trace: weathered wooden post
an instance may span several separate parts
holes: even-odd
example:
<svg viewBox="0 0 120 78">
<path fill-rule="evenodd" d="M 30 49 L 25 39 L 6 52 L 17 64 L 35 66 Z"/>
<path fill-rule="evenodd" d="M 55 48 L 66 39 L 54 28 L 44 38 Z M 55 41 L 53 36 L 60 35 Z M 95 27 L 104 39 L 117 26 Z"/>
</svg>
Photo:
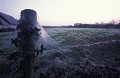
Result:
<svg viewBox="0 0 120 78">
<path fill-rule="evenodd" d="M 15 60 L 16 65 L 17 65 L 15 69 L 13 69 L 13 72 L 15 75 L 14 71 L 15 73 L 16 71 L 20 73 L 19 74 L 18 76 L 14 76 L 15 78 L 19 76 L 21 78 L 33 78 L 33 69 L 35 54 L 36 53 L 35 50 L 36 52 L 35 47 L 35 41 L 39 38 L 39 34 L 38 32 L 42 29 L 38 29 L 37 26 L 37 14 L 34 10 L 28 9 L 24 9 L 26 10 L 21 11 L 21 16 L 17 26 L 17 29 L 20 31 L 17 33 L 17 37 L 16 39 L 12 39 L 12 43 L 14 43 L 17 48 L 17 52 L 14 53 L 9 56 L 8 59 L 11 59 L 9 58 L 14 57 L 16 61 Z"/>
<path fill-rule="evenodd" d="M 18 37 L 19 50 L 22 54 L 23 59 L 20 64 L 21 64 L 20 69 L 20 70 L 24 71 L 23 77 L 26 78 L 32 78 L 33 74 L 33 68 L 35 53 L 35 44 L 34 44 L 36 39 L 39 37 L 36 37 L 40 35 L 38 35 L 38 31 L 39 31 L 41 30 L 36 27 L 37 25 L 37 14 L 34 10 L 26 9 L 21 12 L 21 17 L 19 21 L 19 25 L 18 23 L 17 29 L 18 29 L 21 31 L 17 33 L 19 34 L 17 35 Z"/>
</svg>

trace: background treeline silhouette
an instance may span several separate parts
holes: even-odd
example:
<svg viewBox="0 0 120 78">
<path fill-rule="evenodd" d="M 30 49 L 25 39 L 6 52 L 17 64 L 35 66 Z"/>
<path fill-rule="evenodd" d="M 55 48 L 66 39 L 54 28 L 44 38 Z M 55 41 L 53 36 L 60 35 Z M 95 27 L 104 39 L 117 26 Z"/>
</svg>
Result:
<svg viewBox="0 0 120 78">
<path fill-rule="evenodd" d="M 90 24 L 84 23 L 86 24 L 80 23 L 74 23 L 74 25 L 70 25 L 62 26 L 42 26 L 45 28 L 120 28 L 120 21 L 118 22 L 117 22 L 113 20 L 111 22 L 107 23 L 100 23 Z"/>
<path fill-rule="evenodd" d="M 79 28 L 120 28 L 120 23 L 115 24 L 117 23 L 104 23 L 98 24 L 100 23 L 92 24 L 84 24 L 80 23 L 76 23 L 75 22 L 74 27 Z"/>
</svg>

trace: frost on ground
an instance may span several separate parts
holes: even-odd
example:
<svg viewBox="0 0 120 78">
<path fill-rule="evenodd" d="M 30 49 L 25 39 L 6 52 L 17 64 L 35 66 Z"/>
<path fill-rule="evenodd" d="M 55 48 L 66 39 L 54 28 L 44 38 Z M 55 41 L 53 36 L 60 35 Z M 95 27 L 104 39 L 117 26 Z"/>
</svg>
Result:
<svg viewBox="0 0 120 78">
<path fill-rule="evenodd" d="M 53 48 L 48 50 L 44 50 L 44 52 L 38 55 L 40 56 L 36 58 L 35 59 L 34 74 L 34 78 L 119 78 L 120 76 L 120 33 L 119 29 L 76 29 L 69 28 L 71 29 L 63 28 L 58 28 L 48 29 L 47 27 L 46 31 L 52 38 L 61 43 L 60 44 L 57 48 Z M 4 42 L 5 43 L 0 42 L 0 66 L 0 78 L 9 78 L 10 72 L 11 70 L 9 66 L 10 62 L 6 61 L 5 58 L 16 48 L 12 46 L 11 45 L 9 49 L 5 49 L 6 47 L 4 46 L 8 46 L 10 38 L 14 36 L 9 31 L 8 35 L 7 33 L 4 34 L 0 33 L 1 36 L 2 34 L 2 37 L 0 37 L 0 40 Z M 8 37 L 9 34 L 9 38 Z"/>
<path fill-rule="evenodd" d="M 38 77 L 35 78 L 41 77 L 40 78 L 74 78 L 108 78 L 119 78 L 120 68 L 120 52 L 119 54 L 120 48 L 119 50 L 120 45 L 119 44 L 120 42 L 116 41 L 118 42 L 108 43 L 109 44 L 104 43 L 96 44 L 88 46 L 83 46 L 73 47 L 69 49 L 71 50 L 67 50 L 63 52 L 58 50 L 46 52 L 43 56 L 42 54 L 38 63 L 36 64 L 38 68 L 35 72 L 36 74 L 34 75 Z M 111 47 L 108 45 L 112 45 Z"/>
<path fill-rule="evenodd" d="M 38 70 L 35 71 L 36 74 L 35 75 L 36 78 L 40 77 L 41 78 L 118 78 L 120 77 L 119 72 L 120 74 L 120 47 L 120 40 L 119 42 L 120 37 L 120 33 L 118 29 L 61 29 L 63 30 L 58 29 L 54 29 L 55 31 L 53 32 L 57 31 L 56 34 L 49 33 L 55 40 L 59 41 L 62 45 L 58 47 L 57 51 L 56 49 L 44 52 L 44 53 L 40 55 L 39 62 L 37 62 L 36 67 L 38 67 Z M 62 31 L 64 32 L 61 32 Z"/>
</svg>

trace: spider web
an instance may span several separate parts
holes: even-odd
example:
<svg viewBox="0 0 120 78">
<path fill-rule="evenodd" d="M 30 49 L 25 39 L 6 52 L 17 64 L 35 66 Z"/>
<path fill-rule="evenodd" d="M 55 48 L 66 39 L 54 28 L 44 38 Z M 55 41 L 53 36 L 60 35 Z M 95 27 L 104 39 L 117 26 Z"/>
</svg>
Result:
<svg viewBox="0 0 120 78">
<path fill-rule="evenodd" d="M 40 22 L 38 18 L 37 21 L 37 26 L 36 24 L 37 28 L 41 29 L 39 32 L 39 40 L 36 41 L 37 47 L 40 47 L 43 43 L 44 48 L 49 49 L 54 49 L 59 47 L 60 43 L 56 41 L 48 35 L 44 29 L 40 24 Z"/>
</svg>

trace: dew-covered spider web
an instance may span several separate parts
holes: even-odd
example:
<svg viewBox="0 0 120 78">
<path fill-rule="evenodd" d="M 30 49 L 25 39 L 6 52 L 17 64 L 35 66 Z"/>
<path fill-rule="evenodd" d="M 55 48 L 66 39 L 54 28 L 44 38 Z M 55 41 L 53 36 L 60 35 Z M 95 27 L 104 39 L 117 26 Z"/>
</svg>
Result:
<svg viewBox="0 0 120 78">
<path fill-rule="evenodd" d="M 36 42 L 36 47 L 38 47 L 39 48 L 43 43 L 43 47 L 48 50 L 51 49 L 57 49 L 60 45 L 60 43 L 55 40 L 48 35 L 44 29 L 40 24 L 39 18 L 37 18 L 37 22 L 36 26 L 38 29 L 42 29 L 39 31 L 39 38 Z"/>
<path fill-rule="evenodd" d="M 18 29 L 21 29 L 21 32 L 23 30 L 27 30 L 25 31 L 30 30 L 28 31 L 33 32 L 34 35 L 33 34 L 33 38 L 36 38 L 37 36 L 37 40 L 34 41 L 36 49 L 37 48 L 41 48 L 41 46 L 42 44 L 44 48 L 48 50 L 51 49 L 59 48 L 57 47 L 61 44 L 60 43 L 56 41 L 47 34 L 44 29 L 40 24 L 39 17 L 38 19 L 37 13 L 32 10 L 27 9 L 21 12 L 21 19 L 20 17 L 19 23 L 24 24 L 20 26 L 17 26 Z M 37 35 L 35 34 L 34 33 L 35 32 L 37 31 Z M 34 29 L 36 30 L 33 30 Z"/>
</svg>

